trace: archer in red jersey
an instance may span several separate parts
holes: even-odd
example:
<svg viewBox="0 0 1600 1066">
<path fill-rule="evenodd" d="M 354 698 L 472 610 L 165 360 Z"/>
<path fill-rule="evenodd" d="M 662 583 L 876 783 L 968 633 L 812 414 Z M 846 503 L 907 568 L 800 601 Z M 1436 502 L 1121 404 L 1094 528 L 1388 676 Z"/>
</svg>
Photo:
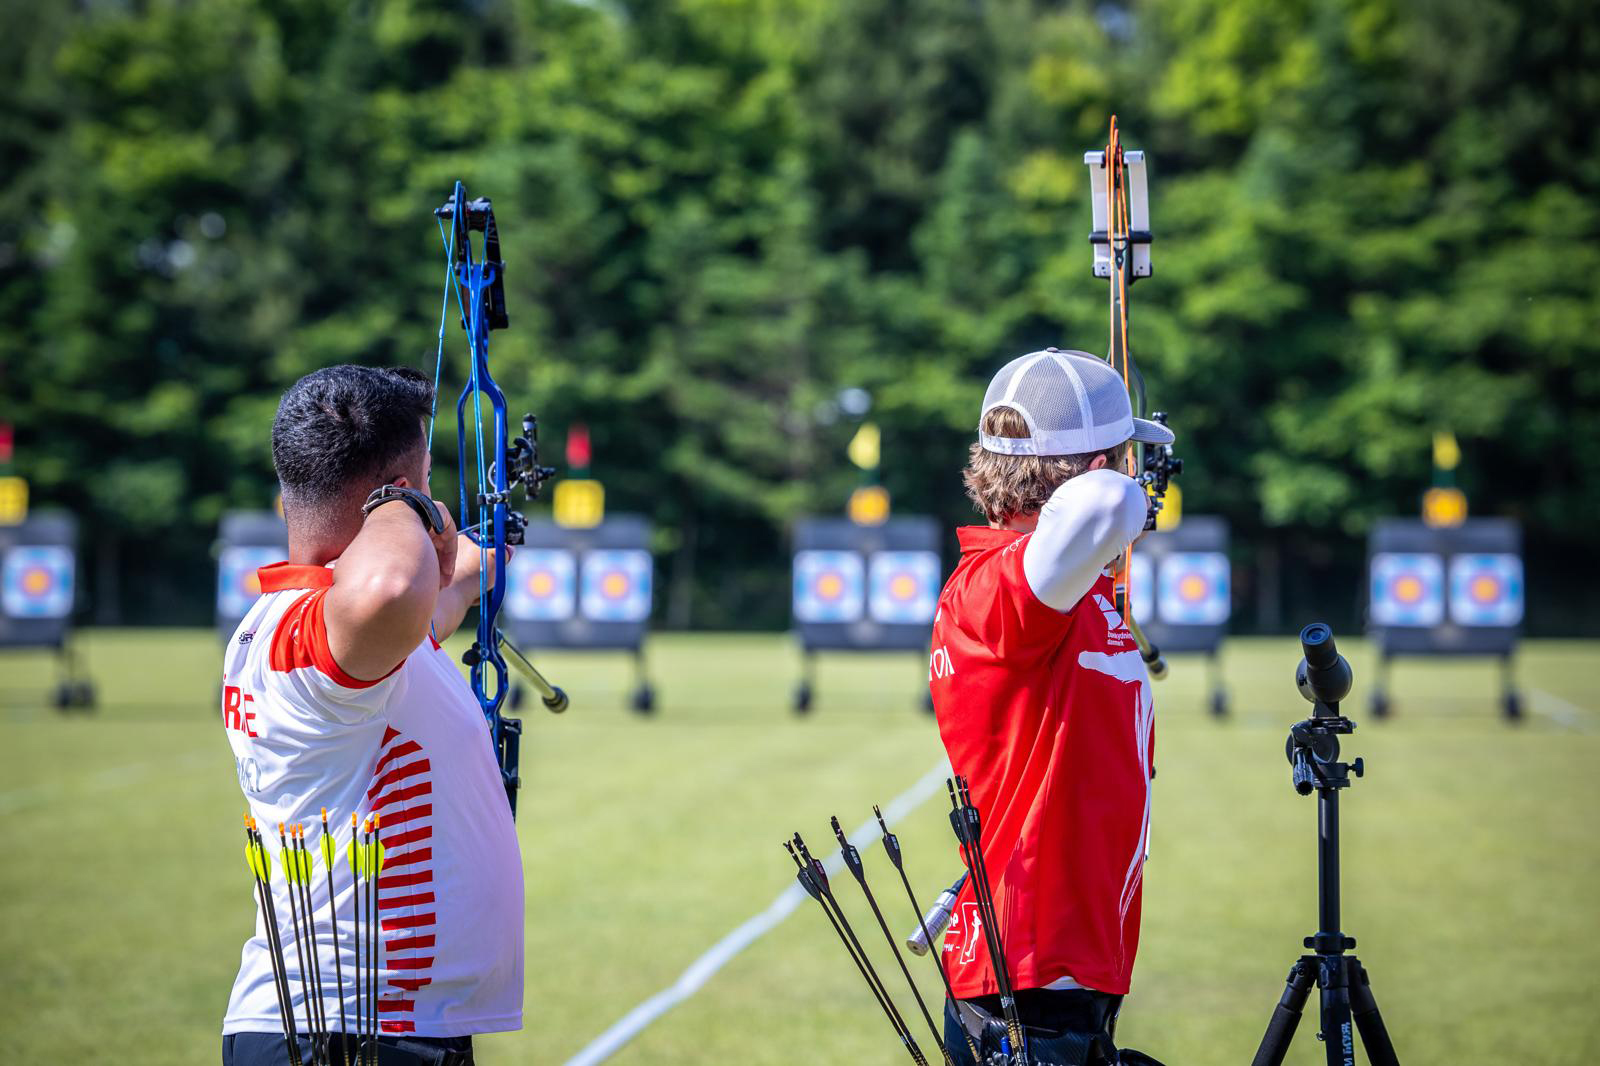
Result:
<svg viewBox="0 0 1600 1066">
<path fill-rule="evenodd" d="M 1148 838 L 1154 724 L 1149 678 L 1132 636 L 1115 606 L 1109 567 L 1144 528 L 1149 504 L 1141 486 L 1119 471 L 1129 441 L 1169 443 L 1173 434 L 1160 424 L 1133 418 L 1124 384 L 1106 362 L 1087 354 L 1050 349 L 1013 360 L 989 386 L 964 482 L 989 524 L 959 529 L 961 559 L 941 594 L 933 629 L 930 686 L 939 726 L 954 772 L 966 776 L 983 819 L 982 850 L 1032 1062 L 1117 1063 L 1111 1033 L 1138 947 L 1142 878 Z M 958 899 L 942 955 L 960 1005 L 946 1010 L 947 1045 L 958 1062 L 970 1062 L 961 1026 L 997 1050 L 998 988 L 969 882 Z"/>
</svg>

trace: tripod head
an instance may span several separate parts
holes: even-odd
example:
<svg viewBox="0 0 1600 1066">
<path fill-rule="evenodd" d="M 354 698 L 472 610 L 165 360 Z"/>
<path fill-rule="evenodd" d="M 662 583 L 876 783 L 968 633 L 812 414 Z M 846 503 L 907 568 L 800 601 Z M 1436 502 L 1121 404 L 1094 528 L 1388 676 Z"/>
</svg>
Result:
<svg viewBox="0 0 1600 1066">
<path fill-rule="evenodd" d="M 1286 755 L 1291 765 L 1293 785 L 1300 795 L 1310 795 L 1314 790 L 1346 788 L 1351 784 L 1350 773 L 1360 778 L 1365 770 L 1360 757 L 1350 764 L 1340 761 L 1339 736 L 1353 733 L 1356 725 L 1340 713 L 1339 704 L 1349 693 L 1353 683 L 1353 673 L 1347 661 L 1337 651 L 1331 628 L 1322 622 L 1305 626 L 1300 635 L 1303 655 L 1295 674 L 1297 688 L 1305 699 L 1313 704 L 1312 717 L 1293 725 L 1286 743 Z"/>
</svg>

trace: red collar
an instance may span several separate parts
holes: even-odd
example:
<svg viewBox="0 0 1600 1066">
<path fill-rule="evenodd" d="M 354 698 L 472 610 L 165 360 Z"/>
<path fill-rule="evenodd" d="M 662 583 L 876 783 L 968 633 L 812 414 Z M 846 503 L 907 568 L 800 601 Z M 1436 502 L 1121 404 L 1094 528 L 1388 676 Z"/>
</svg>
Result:
<svg viewBox="0 0 1600 1066">
<path fill-rule="evenodd" d="M 960 549 L 963 554 L 1000 548 L 1008 545 L 1025 534 L 1015 530 L 1003 529 L 975 525 L 958 527 L 957 533 Z"/>
<path fill-rule="evenodd" d="M 294 564 L 285 561 L 258 568 L 257 575 L 261 593 L 269 593 L 292 589 L 327 588 L 334 584 L 333 571 L 325 566 Z"/>
</svg>

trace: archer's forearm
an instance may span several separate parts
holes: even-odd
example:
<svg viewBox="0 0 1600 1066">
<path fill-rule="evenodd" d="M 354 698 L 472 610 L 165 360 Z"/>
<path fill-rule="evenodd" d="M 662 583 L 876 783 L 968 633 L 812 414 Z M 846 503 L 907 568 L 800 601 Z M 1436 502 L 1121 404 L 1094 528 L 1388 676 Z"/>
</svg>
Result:
<svg viewBox="0 0 1600 1066">
<path fill-rule="evenodd" d="M 442 642 L 459 628 L 467 612 L 476 601 L 478 594 L 478 589 L 475 582 L 469 590 L 458 580 L 450 586 L 440 590 L 434 611 L 432 624 L 435 638 Z"/>
<path fill-rule="evenodd" d="M 1040 601 L 1062 612 L 1073 608 L 1091 588 L 1101 572 L 1142 530 L 1147 512 L 1144 491 L 1135 481 L 1118 472 L 1103 468 L 1081 474 L 1058 487 L 1042 509 L 1036 527 L 1024 549 L 1023 568 L 1029 584 Z"/>
<path fill-rule="evenodd" d="M 382 676 L 413 651 L 429 630 L 440 593 L 439 555 L 417 515 L 404 505 L 392 504 L 375 509 L 339 560 L 325 606 L 330 648 L 341 667 L 355 677 L 368 679 Z"/>
</svg>

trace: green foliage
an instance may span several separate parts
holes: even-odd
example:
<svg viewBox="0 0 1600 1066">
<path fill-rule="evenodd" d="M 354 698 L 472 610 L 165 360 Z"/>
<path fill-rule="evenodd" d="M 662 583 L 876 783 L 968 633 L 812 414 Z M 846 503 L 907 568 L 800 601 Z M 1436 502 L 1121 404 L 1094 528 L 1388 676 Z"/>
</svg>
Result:
<svg viewBox="0 0 1600 1066">
<path fill-rule="evenodd" d="M 1381 0 L 1155 0 L 1124 5 L 1036 0 L 680 0 L 676 3 L 280 3 L 269 0 L 8 9 L 0 19 L 9 106 L 0 110 L 0 378 L 34 496 L 86 518 L 102 616 L 168 621 L 204 613 L 209 568 L 198 565 L 221 511 L 271 502 L 267 425 L 280 390 L 312 368 L 345 361 L 431 366 L 441 265 L 430 211 L 457 178 L 495 199 L 506 239 L 512 330 L 495 336 L 495 368 L 515 406 L 537 409 L 555 435 L 576 420 L 590 425 L 613 507 L 652 515 L 675 625 L 780 624 L 785 616 L 785 526 L 800 513 L 837 511 L 854 482 L 834 398 L 844 386 L 871 389 L 886 436 L 884 480 L 900 509 L 967 520 L 957 475 L 986 376 L 1007 357 L 1048 344 L 1104 350 L 1104 290 L 1087 269 L 1088 202 L 1080 153 L 1103 142 L 1109 112 L 1151 156 L 1157 275 L 1135 291 L 1133 349 L 1182 440 L 1188 510 L 1225 514 L 1236 531 L 1243 574 L 1276 544 L 1328 582 L 1347 582 L 1374 517 L 1415 511 L 1436 429 L 1459 434 L 1474 512 L 1519 516 L 1538 555 L 1577 548 L 1600 484 L 1600 213 L 1600 56 L 1584 4 Z M 1538 603 L 1545 575 L 1533 564 L 1534 625 L 1577 624 Z M 461 386 L 460 342 L 449 336 L 444 397 Z M 1281 596 L 1270 591 L 1245 624 L 1275 625 Z M 444 433 L 438 467 L 452 467 L 453 434 Z"/>
</svg>

